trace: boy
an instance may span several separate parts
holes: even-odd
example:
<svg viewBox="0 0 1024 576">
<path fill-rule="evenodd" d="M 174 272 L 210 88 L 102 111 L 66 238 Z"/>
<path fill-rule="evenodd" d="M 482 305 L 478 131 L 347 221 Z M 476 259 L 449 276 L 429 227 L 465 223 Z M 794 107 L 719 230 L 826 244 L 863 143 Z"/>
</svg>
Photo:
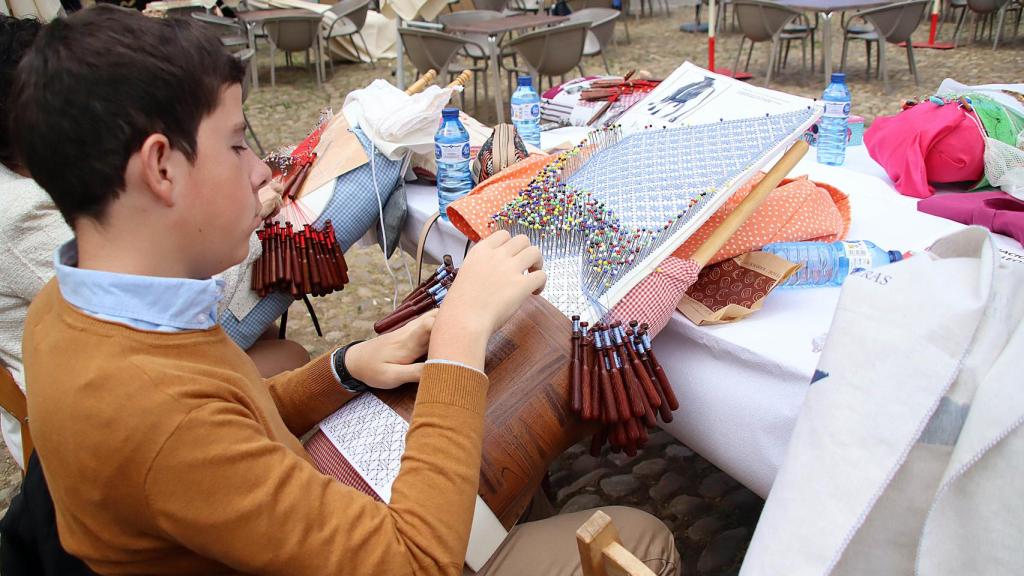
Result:
<svg viewBox="0 0 1024 576">
<path fill-rule="evenodd" d="M 24 393 L 22 346 L 23 328 L 29 305 L 39 291 L 54 275 L 53 255 L 56 248 L 73 237 L 72 231 L 48 195 L 31 177 L 15 156 L 8 128 L 9 111 L 8 103 L 16 68 L 43 26 L 36 19 L 21 19 L 0 15 L 0 203 L 4 208 L 0 213 L 0 269 L 0 361 Z M 265 377 L 303 365 L 310 360 L 309 354 L 297 342 L 277 338 L 276 327 L 270 319 L 266 324 L 268 334 L 248 347 L 247 352 Z M 0 409 L 0 426 L 5 444 L 17 464 L 24 469 L 20 423 Z M 234 273 L 225 286 L 225 294 L 233 294 L 244 274 Z M 221 301 L 219 308 L 225 309 L 229 302 Z M 237 273 L 246 264 L 236 266 Z"/>
<path fill-rule="evenodd" d="M 24 344 L 32 430 L 56 508 L 59 533 L 65 548 L 102 574 L 459 574 L 462 569 L 478 481 L 487 378 L 482 372 L 486 341 L 528 295 L 544 287 L 540 252 L 524 238 L 495 233 L 469 254 L 441 309 L 389 335 L 344 347 L 297 370 L 263 381 L 247 358 L 211 320 L 218 293 L 209 276 L 243 259 L 249 235 L 258 224 L 256 192 L 269 176 L 268 168 L 245 146 L 240 94 L 243 69 L 188 20 L 152 20 L 125 10 L 99 6 L 50 24 L 21 66 L 15 91 L 14 137 L 29 168 L 73 227 L 76 240 L 59 249 L 57 275 L 31 305 Z M 418 379 L 420 384 L 401 469 L 388 507 L 316 472 L 296 438 L 365 387 L 389 388 Z M 515 548 L 512 536 L 496 556 L 508 575 L 539 560 L 535 546 Z M 648 543 L 640 552 L 675 570 L 675 552 L 663 528 L 645 533 Z M 570 532 L 561 553 L 575 555 Z M 413 363 L 426 352 L 426 364 Z"/>
</svg>

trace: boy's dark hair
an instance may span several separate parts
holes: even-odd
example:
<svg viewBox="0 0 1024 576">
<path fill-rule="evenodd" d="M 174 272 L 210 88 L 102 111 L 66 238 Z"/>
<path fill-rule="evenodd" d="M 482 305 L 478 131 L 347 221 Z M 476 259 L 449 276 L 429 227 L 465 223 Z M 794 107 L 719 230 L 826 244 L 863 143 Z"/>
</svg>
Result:
<svg viewBox="0 0 1024 576">
<path fill-rule="evenodd" d="M 36 181 L 47 191 L 70 226 L 80 216 L 102 221 L 107 206 L 123 191 L 126 163 L 152 133 L 165 134 L 172 147 L 194 162 L 197 152 L 197 133 L 201 120 L 217 108 L 224 87 L 244 81 L 244 69 L 199 22 L 182 18 L 152 19 L 137 12 L 108 5 L 99 5 L 49 23 L 20 65 L 14 87 L 12 133 L 19 155 Z"/>
<path fill-rule="evenodd" d="M 9 120 L 11 113 L 10 99 L 16 68 L 42 28 L 42 24 L 36 19 L 20 19 L 0 14 L 0 164 L 13 169 L 19 165 L 10 134 Z"/>
</svg>

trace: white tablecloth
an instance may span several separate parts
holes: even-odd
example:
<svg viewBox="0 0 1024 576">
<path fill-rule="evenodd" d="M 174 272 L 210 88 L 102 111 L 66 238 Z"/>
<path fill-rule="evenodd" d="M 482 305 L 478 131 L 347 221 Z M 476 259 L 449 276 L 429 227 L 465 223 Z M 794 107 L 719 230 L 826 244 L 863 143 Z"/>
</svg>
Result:
<svg viewBox="0 0 1024 576">
<path fill-rule="evenodd" d="M 779 466 L 819 356 L 818 349 L 829 329 L 841 288 L 819 288 L 798 290 L 778 290 L 771 295 L 762 310 L 738 323 L 698 328 L 678 312 L 654 342 L 658 358 L 666 370 L 681 404 L 671 423 L 662 426 L 684 443 L 761 496 L 767 495 Z M 921 251 L 936 239 L 962 227 L 957 223 L 916 211 L 916 199 L 897 194 L 881 167 L 870 158 L 863 146 L 848 148 L 846 167 L 838 168 L 816 164 L 813 149 L 790 175 L 808 174 L 814 179 L 834 185 L 850 195 L 852 223 L 848 238 L 871 240 L 884 249 Z M 408 188 L 409 215 L 402 242 L 403 248 L 414 254 L 420 228 L 427 217 L 438 210 L 435 188 L 415 185 Z M 435 260 L 448 253 L 461 262 L 467 240 L 449 223 L 439 221 L 429 236 L 424 252 Z M 1015 240 L 997 235 L 999 246 L 1018 254 L 1024 251 Z"/>
</svg>

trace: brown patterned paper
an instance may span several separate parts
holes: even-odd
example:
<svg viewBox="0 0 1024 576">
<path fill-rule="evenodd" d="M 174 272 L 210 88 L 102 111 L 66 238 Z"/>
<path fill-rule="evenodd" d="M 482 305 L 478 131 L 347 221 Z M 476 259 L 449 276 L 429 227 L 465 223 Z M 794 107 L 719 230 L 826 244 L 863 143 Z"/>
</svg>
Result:
<svg viewBox="0 0 1024 576">
<path fill-rule="evenodd" d="M 707 267 L 700 273 L 697 281 L 687 291 L 679 303 L 678 309 L 697 325 L 717 324 L 736 321 L 760 309 L 765 298 L 777 284 L 785 280 L 800 267 L 773 254 L 762 252 L 750 252 Z"/>
</svg>

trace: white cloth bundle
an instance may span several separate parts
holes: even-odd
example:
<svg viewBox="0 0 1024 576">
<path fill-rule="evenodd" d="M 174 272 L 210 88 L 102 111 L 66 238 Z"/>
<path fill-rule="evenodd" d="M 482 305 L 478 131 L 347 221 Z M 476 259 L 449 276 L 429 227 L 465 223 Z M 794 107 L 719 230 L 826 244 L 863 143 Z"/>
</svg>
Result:
<svg viewBox="0 0 1024 576">
<path fill-rule="evenodd" d="M 342 110 L 351 127 L 360 127 L 379 150 L 392 161 L 402 159 L 407 151 L 425 153 L 433 150 L 433 141 L 443 110 L 449 103 L 453 89 L 430 86 L 418 94 L 410 95 L 383 80 L 377 79 L 364 89 L 353 91 L 346 96 Z"/>
<path fill-rule="evenodd" d="M 1020 480 L 1024 475 L 1024 395 L 1019 368 L 1024 352 L 1024 266 L 1002 261 L 993 240 L 984 228 L 972 227 L 938 240 L 928 251 L 892 265 L 851 275 L 845 282 L 829 336 L 797 423 L 784 461 L 770 493 L 742 567 L 741 575 L 846 575 L 893 574 L 948 575 L 1024 573 L 1024 501 L 1020 496 Z"/>
</svg>

